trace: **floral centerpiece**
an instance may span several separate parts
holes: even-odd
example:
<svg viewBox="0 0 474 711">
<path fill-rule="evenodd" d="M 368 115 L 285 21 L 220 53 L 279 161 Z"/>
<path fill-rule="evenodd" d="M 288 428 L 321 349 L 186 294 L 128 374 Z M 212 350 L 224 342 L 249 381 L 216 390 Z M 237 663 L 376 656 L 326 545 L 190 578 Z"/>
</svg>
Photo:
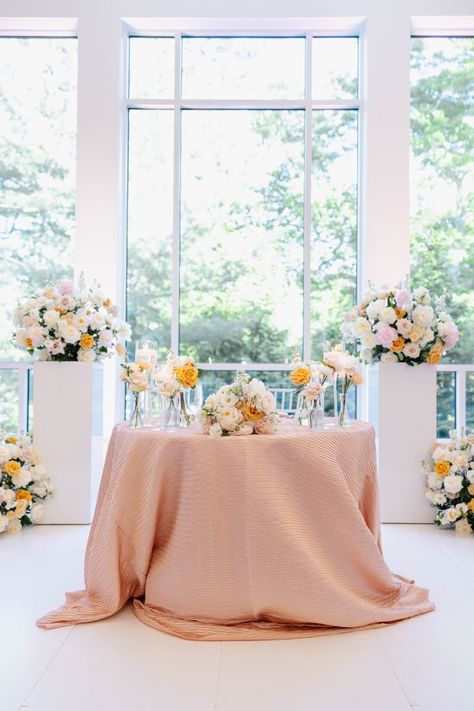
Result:
<svg viewBox="0 0 474 711">
<path fill-rule="evenodd" d="M 320 428 L 323 426 L 324 414 L 324 393 L 327 386 L 326 382 L 333 375 L 333 369 L 326 363 L 322 362 L 309 361 L 301 362 L 295 361 L 289 377 L 290 382 L 296 387 L 296 391 L 301 397 L 301 407 L 299 411 L 298 419 L 300 424 L 304 424 L 306 417 L 303 417 L 302 413 L 308 413 L 308 423 L 310 427 Z"/>
<path fill-rule="evenodd" d="M 450 434 L 450 441 L 436 444 L 433 449 L 429 461 L 423 463 L 426 474 L 426 495 L 432 505 L 436 509 L 435 521 L 438 526 L 449 528 L 455 527 L 457 534 L 468 535 L 474 531 L 474 434 L 466 435 L 453 430 Z"/>
<path fill-rule="evenodd" d="M 17 436 L 0 437 L 0 532 L 16 533 L 24 526 L 38 523 L 43 517 L 43 502 L 52 494 L 53 489 L 51 481 L 46 476 L 45 468 L 39 463 L 37 453 L 32 447 L 31 438 L 27 435 Z"/>
<path fill-rule="evenodd" d="M 194 358 L 187 356 L 174 356 L 173 352 L 169 351 L 166 363 L 155 373 L 154 377 L 156 385 L 156 390 L 158 394 L 164 396 L 168 401 L 167 413 L 165 417 L 166 423 L 173 419 L 173 414 L 179 415 L 179 413 L 188 427 L 191 422 L 191 417 L 187 411 L 184 395 L 185 390 L 196 386 L 199 380 L 200 373 L 196 365 Z"/>
<path fill-rule="evenodd" d="M 358 342 L 361 348 L 361 357 L 368 363 L 382 362 L 387 363 L 405 363 L 411 366 L 422 363 L 435 364 L 439 362 L 446 351 L 453 348 L 459 337 L 459 332 L 451 317 L 445 310 L 445 298 L 439 298 L 433 301 L 427 288 L 412 289 L 408 286 L 403 285 L 393 289 L 383 289 L 379 291 L 371 288 L 364 294 L 360 304 L 354 307 L 346 316 L 342 327 L 343 335 L 347 341 Z"/>
<path fill-rule="evenodd" d="M 246 435 L 255 434 L 271 434 L 277 430 L 279 423 L 279 418 L 276 408 L 275 398 L 262 381 L 252 377 L 244 372 L 238 372 L 233 383 L 222 386 L 215 394 L 209 395 L 200 414 L 203 431 L 213 437 Z"/>
<path fill-rule="evenodd" d="M 336 360 L 332 366 L 337 374 L 342 380 L 340 399 L 340 405 L 338 419 L 339 426 L 349 426 L 349 419 L 347 413 L 347 395 L 349 390 L 352 385 L 359 385 L 363 383 L 363 378 L 359 360 L 353 355 L 345 354 Z"/>
<path fill-rule="evenodd" d="M 116 352 L 122 357 L 125 353 L 123 341 L 130 340 L 131 330 L 129 324 L 117 318 L 117 310 L 98 284 L 87 288 L 82 277 L 77 288 L 70 280 L 62 279 L 55 285 L 41 289 L 19 303 L 14 315 L 15 324 L 17 328 L 14 334 L 15 345 L 32 355 L 37 354 L 41 360 L 52 361 L 78 361 L 85 362 L 100 361 Z"/>
<path fill-rule="evenodd" d="M 127 384 L 129 391 L 132 395 L 133 399 L 132 406 L 132 410 L 129 422 L 131 427 L 138 427 L 143 426 L 143 416 L 140 407 L 140 394 L 149 390 L 149 376 L 152 369 L 152 364 L 146 361 L 138 361 L 136 362 L 121 364 L 122 369 L 121 376 L 121 380 Z"/>
</svg>

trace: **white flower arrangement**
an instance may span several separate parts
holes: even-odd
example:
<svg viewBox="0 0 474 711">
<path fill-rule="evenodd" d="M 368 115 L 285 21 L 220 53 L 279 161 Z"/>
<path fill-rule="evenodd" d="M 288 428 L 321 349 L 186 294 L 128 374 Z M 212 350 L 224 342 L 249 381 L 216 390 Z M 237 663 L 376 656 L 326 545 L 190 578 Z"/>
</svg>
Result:
<svg viewBox="0 0 474 711">
<path fill-rule="evenodd" d="M 132 411 L 130 419 L 130 426 L 135 427 L 143 426 L 143 419 L 140 410 L 140 394 L 150 389 L 149 381 L 149 377 L 153 367 L 151 363 L 146 361 L 136 361 L 138 362 L 124 363 L 121 364 L 122 369 L 120 377 L 122 381 L 127 385 L 129 390 L 133 396 L 133 402 Z"/>
<path fill-rule="evenodd" d="M 468 535 L 474 531 L 474 434 L 466 435 L 452 430 L 449 442 L 435 443 L 429 461 L 424 462 L 423 466 L 426 473 L 426 495 L 432 505 L 436 510 L 435 521 L 439 526 L 447 528 L 455 528 L 460 535 Z"/>
<path fill-rule="evenodd" d="M 460 332 L 451 317 L 445 310 L 445 298 L 437 298 L 434 303 L 427 288 L 412 289 L 405 284 L 392 289 L 384 289 L 380 291 L 370 288 L 363 296 L 360 304 L 347 313 L 342 328 L 343 337 L 349 342 L 356 342 L 360 345 L 361 356 L 365 362 L 405 363 L 412 366 L 423 363 L 435 364 L 439 362 L 446 351 L 452 349 L 458 340 Z"/>
<path fill-rule="evenodd" d="M 213 437 L 246 435 L 255 434 L 273 434 L 279 427 L 279 416 L 276 410 L 275 398 L 262 381 L 252 377 L 244 372 L 238 372 L 233 383 L 221 387 L 218 391 L 207 398 L 200 415 L 203 431 Z"/>
<path fill-rule="evenodd" d="M 46 469 L 39 463 L 37 452 L 33 449 L 31 439 L 28 435 L 0 437 L 0 532 L 15 533 L 21 530 L 22 526 L 38 523 L 43 517 L 43 502 L 53 493 L 53 487 L 50 479 L 46 477 Z"/>
<path fill-rule="evenodd" d="M 179 397 L 179 403 L 178 408 L 186 426 L 190 426 L 192 418 L 186 408 L 184 395 L 184 391 L 197 385 L 200 376 L 200 372 L 197 367 L 194 358 L 187 356 L 175 356 L 172 351 L 169 351 L 166 363 L 154 373 L 154 379 L 157 393 L 169 401 L 167 418 L 171 416 L 171 411 L 174 406 L 175 399 Z"/>
<path fill-rule="evenodd" d="M 77 289 L 70 280 L 62 279 L 54 286 L 48 286 L 20 302 L 15 312 L 14 321 L 17 329 L 13 335 L 15 345 L 32 355 L 37 354 L 41 360 L 52 361 L 76 361 L 87 362 L 100 361 L 116 352 L 120 357 L 125 354 L 124 341 L 130 340 L 131 328 L 129 324 L 117 318 L 117 310 L 97 283 L 91 288 L 86 287 L 82 277 Z"/>
</svg>

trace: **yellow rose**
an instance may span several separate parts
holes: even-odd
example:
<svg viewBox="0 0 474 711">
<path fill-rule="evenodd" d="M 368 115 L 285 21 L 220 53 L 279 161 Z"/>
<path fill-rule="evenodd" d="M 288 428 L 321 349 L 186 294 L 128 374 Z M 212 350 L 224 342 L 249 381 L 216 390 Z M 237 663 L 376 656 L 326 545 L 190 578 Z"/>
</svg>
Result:
<svg viewBox="0 0 474 711">
<path fill-rule="evenodd" d="M 176 377 L 181 384 L 186 388 L 190 388 L 195 386 L 198 381 L 198 370 L 194 364 L 190 363 L 184 365 L 176 367 L 175 373 Z"/>
<path fill-rule="evenodd" d="M 95 343 L 95 340 L 93 336 L 87 333 L 85 333 L 81 335 L 80 342 L 80 347 L 84 349 L 92 349 Z"/>
<path fill-rule="evenodd" d="M 24 489 L 20 489 L 16 492 L 15 496 L 16 500 L 24 500 L 28 503 L 30 502 L 32 498 L 31 493 Z"/>
<path fill-rule="evenodd" d="M 302 386 L 308 384 L 311 378 L 311 370 L 306 367 L 299 367 L 290 374 L 289 378 L 292 383 L 297 387 Z"/>
<path fill-rule="evenodd" d="M 400 352 L 403 348 L 405 344 L 405 340 L 401 337 L 399 337 L 392 343 L 392 345 L 389 349 L 393 352 Z"/>
<path fill-rule="evenodd" d="M 6 443 L 10 443 L 15 444 L 17 441 L 17 437 L 15 436 L 8 436 L 5 441 Z"/>
<path fill-rule="evenodd" d="M 13 460 L 8 460 L 3 466 L 3 468 L 4 472 L 10 476 L 12 476 L 20 471 L 21 467 L 21 466 L 20 462 Z"/>
<path fill-rule="evenodd" d="M 470 511 L 474 513 L 474 499 L 472 499 L 467 505 Z"/>
<path fill-rule="evenodd" d="M 427 359 L 427 363 L 430 364 L 436 364 L 440 362 L 442 357 L 442 354 L 436 348 L 432 348 L 428 355 Z"/>
<path fill-rule="evenodd" d="M 25 339 L 25 344 L 27 348 L 28 349 L 32 349 L 33 347 L 32 339 L 28 337 L 26 338 Z"/>
<path fill-rule="evenodd" d="M 406 311 L 401 308 L 397 307 L 396 306 L 395 310 L 397 317 L 397 319 L 401 319 L 405 317 L 406 315 Z"/>
<path fill-rule="evenodd" d="M 248 403 L 244 403 L 238 408 L 241 410 L 244 420 L 257 420 L 261 419 L 264 415 L 264 413 Z"/>
<path fill-rule="evenodd" d="M 411 329 L 409 336 L 411 340 L 411 341 L 415 342 L 419 341 L 422 337 L 423 333 L 423 329 L 417 324 L 414 324 Z"/>
<path fill-rule="evenodd" d="M 448 461 L 442 460 L 440 460 L 435 464 L 434 469 L 437 474 L 442 477 L 444 477 L 448 475 L 450 471 L 451 467 L 451 465 Z"/>
<path fill-rule="evenodd" d="M 28 503 L 26 500 L 22 499 L 20 500 L 19 500 L 16 506 L 15 512 L 15 518 L 21 519 L 24 515 L 25 515 Z"/>
</svg>

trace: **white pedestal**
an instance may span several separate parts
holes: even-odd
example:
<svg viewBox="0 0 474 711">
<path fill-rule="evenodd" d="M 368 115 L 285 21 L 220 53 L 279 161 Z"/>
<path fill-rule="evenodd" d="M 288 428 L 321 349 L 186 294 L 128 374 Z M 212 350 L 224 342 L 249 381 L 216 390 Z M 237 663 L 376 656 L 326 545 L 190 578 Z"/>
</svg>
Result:
<svg viewBox="0 0 474 711">
<path fill-rule="evenodd" d="M 425 496 L 423 475 L 421 465 L 436 438 L 436 367 L 425 364 L 412 367 L 403 364 L 379 364 L 369 367 L 369 418 L 375 429 L 378 442 L 378 462 L 381 522 L 426 523 L 433 521 L 433 511 Z"/>
<path fill-rule="evenodd" d="M 91 500 L 92 436 L 102 434 L 102 409 L 103 377 L 102 366 L 98 364 L 73 362 L 36 362 L 34 367 L 33 392 L 33 441 L 41 462 L 46 467 L 48 476 L 52 478 L 55 489 L 53 497 L 46 501 L 43 524 L 86 524 L 91 522 Z"/>
</svg>

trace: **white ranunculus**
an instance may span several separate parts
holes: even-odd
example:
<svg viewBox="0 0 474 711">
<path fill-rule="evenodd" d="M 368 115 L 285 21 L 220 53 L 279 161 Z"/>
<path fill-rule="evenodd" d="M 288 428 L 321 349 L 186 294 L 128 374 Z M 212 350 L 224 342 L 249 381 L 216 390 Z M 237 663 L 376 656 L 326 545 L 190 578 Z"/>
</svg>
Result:
<svg viewBox="0 0 474 711">
<path fill-rule="evenodd" d="M 24 487 L 29 484 L 32 480 L 31 475 L 28 469 L 21 468 L 18 473 L 14 474 L 12 477 L 12 481 L 15 487 L 20 488 Z"/>
<path fill-rule="evenodd" d="M 333 374 L 333 369 L 327 365 L 326 365 L 322 363 L 318 363 L 317 365 L 317 369 L 321 375 L 327 378 L 331 377 Z"/>
<path fill-rule="evenodd" d="M 431 327 L 434 317 L 434 313 L 432 307 L 427 305 L 417 305 L 412 313 L 412 318 L 413 322 L 417 324 L 422 328 L 426 329 Z"/>
<path fill-rule="evenodd" d="M 78 361 L 81 362 L 92 362 L 96 360 L 96 352 L 92 349 L 79 349 L 77 356 Z"/>
<path fill-rule="evenodd" d="M 391 352 L 388 352 L 381 355 L 381 362 L 386 363 L 396 363 L 398 362 L 398 358 L 395 354 Z"/>
<path fill-rule="evenodd" d="M 44 514 L 44 508 L 43 504 L 37 504 L 33 505 L 31 510 L 30 517 L 30 518 L 34 524 L 35 524 L 39 523 L 42 519 Z"/>
<path fill-rule="evenodd" d="M 463 485 L 463 477 L 461 476 L 452 474 L 445 477 L 443 483 L 445 491 L 451 494 L 457 494 L 462 489 Z"/>
<path fill-rule="evenodd" d="M 395 310 L 392 307 L 388 306 L 380 310 L 379 319 L 384 322 L 388 324 L 392 324 L 396 321 L 397 317 Z"/>
<path fill-rule="evenodd" d="M 220 424 L 216 423 L 209 427 L 209 431 L 208 432 L 211 437 L 221 437 L 223 433 L 223 431 Z"/>
</svg>

